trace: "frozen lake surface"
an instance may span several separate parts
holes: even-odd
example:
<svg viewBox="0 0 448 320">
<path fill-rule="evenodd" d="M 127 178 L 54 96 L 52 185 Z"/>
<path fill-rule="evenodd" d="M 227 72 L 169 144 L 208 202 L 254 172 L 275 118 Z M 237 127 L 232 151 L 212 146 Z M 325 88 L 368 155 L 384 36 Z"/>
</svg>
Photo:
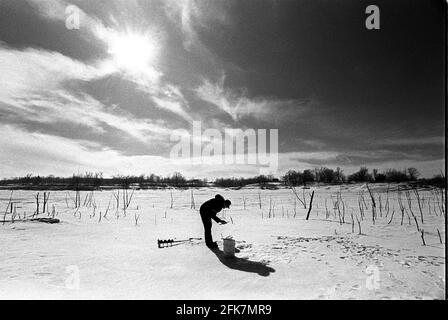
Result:
<svg viewBox="0 0 448 320">
<path fill-rule="evenodd" d="M 36 191 L 16 191 L 12 193 L 16 222 L 0 224 L 0 298 L 75 299 L 362 299 L 445 299 L 445 244 L 440 243 L 438 231 L 445 240 L 445 220 L 440 195 L 433 190 L 419 190 L 421 215 L 415 191 L 401 192 L 402 204 L 405 209 L 403 219 L 398 198 L 397 185 L 377 185 L 371 185 L 376 207 L 376 218 L 373 224 L 371 198 L 364 184 L 337 186 L 318 186 L 307 189 L 296 188 L 298 196 L 306 198 L 306 210 L 290 189 L 282 187 L 276 190 L 245 188 L 238 190 L 205 188 L 193 190 L 195 210 L 191 202 L 191 190 L 136 190 L 129 200 L 129 207 L 123 211 L 123 193 L 121 189 L 117 208 L 118 190 L 87 192 L 80 192 L 80 208 L 75 208 L 75 191 L 51 191 L 48 202 L 48 212 L 38 216 L 46 217 L 54 215 L 62 221 L 58 225 L 33 222 L 18 222 L 18 218 L 30 217 L 36 210 Z M 213 222 L 212 234 L 222 250 L 222 237 L 232 235 L 240 252 L 233 259 L 225 258 L 221 251 L 213 252 L 200 241 L 193 241 L 162 249 L 157 247 L 157 239 L 187 239 L 191 237 L 203 237 L 203 229 L 198 211 L 200 204 L 219 193 L 232 201 L 232 207 L 219 215 L 229 223 L 221 226 Z M 0 211 L 3 216 L 11 194 L 7 189 L 0 192 Z M 309 221 L 305 220 L 312 190 L 315 194 Z M 410 210 L 424 231 L 425 246 Z M 43 191 L 40 191 L 40 212 L 42 208 Z M 9 209 L 4 220 L 11 220 Z"/>
</svg>

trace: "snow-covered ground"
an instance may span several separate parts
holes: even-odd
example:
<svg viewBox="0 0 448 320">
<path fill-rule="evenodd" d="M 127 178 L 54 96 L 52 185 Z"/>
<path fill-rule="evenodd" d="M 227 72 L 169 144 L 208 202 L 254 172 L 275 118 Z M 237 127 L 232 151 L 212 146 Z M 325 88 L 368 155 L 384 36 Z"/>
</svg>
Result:
<svg viewBox="0 0 448 320">
<path fill-rule="evenodd" d="M 416 193 L 410 192 L 412 210 L 424 234 L 425 246 L 410 211 L 406 193 L 402 191 L 402 203 L 406 209 L 403 222 L 395 185 L 391 185 L 387 196 L 387 186 L 372 185 L 376 206 L 376 222 L 372 221 L 372 202 L 365 185 L 348 185 L 344 186 L 322 186 L 304 190 L 297 188 L 298 196 L 305 192 L 307 204 L 313 189 L 315 193 L 310 219 L 305 221 L 307 211 L 290 189 L 264 190 L 257 188 L 245 188 L 238 190 L 202 188 L 193 190 L 196 210 L 191 208 L 191 190 L 136 190 L 128 208 L 124 214 L 121 190 L 118 212 L 113 194 L 118 191 L 94 191 L 91 202 L 89 192 L 81 192 L 81 208 L 74 209 L 74 192 L 51 191 L 49 201 L 50 215 L 54 205 L 56 217 L 62 221 L 58 224 L 31 222 L 0 223 L 0 298 L 77 299 L 297 299 L 445 299 L 445 244 L 440 243 L 438 231 L 445 243 L 445 218 L 441 211 L 440 195 L 428 190 L 419 190 L 424 222 L 422 223 Z M 221 226 L 213 223 L 212 233 L 222 249 L 221 237 L 232 235 L 240 251 L 234 259 L 224 257 L 222 251 L 212 252 L 200 241 L 193 241 L 162 249 L 157 248 L 157 239 L 203 237 L 203 230 L 198 211 L 199 205 L 218 193 L 232 201 L 232 207 L 219 215 L 230 223 Z M 35 200 L 36 191 L 13 191 L 12 198 L 16 208 L 17 218 L 32 215 L 36 207 Z M 0 193 L 0 220 L 2 220 L 11 192 L 3 189 Z M 363 220 L 360 215 L 360 206 L 365 210 Z M 338 205 L 345 222 L 341 223 Z M 356 218 L 360 219 L 361 235 Z M 110 201 L 108 214 L 103 216 Z M 171 209 L 171 193 L 174 202 Z M 40 195 L 41 208 L 43 191 Z"/>
</svg>

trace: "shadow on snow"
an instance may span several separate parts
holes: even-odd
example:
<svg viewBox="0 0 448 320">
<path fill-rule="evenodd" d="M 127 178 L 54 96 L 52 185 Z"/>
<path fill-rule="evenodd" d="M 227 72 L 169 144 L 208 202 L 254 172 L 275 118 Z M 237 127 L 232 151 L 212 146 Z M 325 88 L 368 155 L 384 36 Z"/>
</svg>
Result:
<svg viewBox="0 0 448 320">
<path fill-rule="evenodd" d="M 253 261 L 246 259 L 235 257 L 226 257 L 223 251 L 219 249 L 210 249 L 218 258 L 220 262 L 226 266 L 231 269 L 238 270 L 246 272 L 256 273 L 261 276 L 269 276 L 271 272 L 275 272 L 276 270 L 266 265 L 265 263 Z"/>
</svg>

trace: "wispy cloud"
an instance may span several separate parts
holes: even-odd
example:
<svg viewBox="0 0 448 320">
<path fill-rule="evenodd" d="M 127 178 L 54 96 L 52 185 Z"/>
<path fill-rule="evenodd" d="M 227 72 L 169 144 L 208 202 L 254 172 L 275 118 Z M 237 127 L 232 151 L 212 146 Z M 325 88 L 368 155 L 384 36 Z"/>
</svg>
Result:
<svg viewBox="0 0 448 320">
<path fill-rule="evenodd" d="M 132 65 L 137 62 L 132 60 L 133 56 L 126 56 L 131 50 L 142 51 L 136 58 L 146 58 L 146 55 L 156 56 L 160 50 L 159 44 L 161 35 L 151 30 L 147 30 L 143 33 L 133 33 L 132 28 L 128 27 L 124 29 L 120 29 L 116 24 L 112 23 L 115 27 L 106 26 L 99 18 L 89 15 L 77 6 L 77 11 L 80 15 L 80 29 L 75 32 L 87 33 L 95 37 L 97 41 L 102 43 L 106 52 L 110 55 L 109 59 L 103 61 L 103 67 L 112 72 L 120 73 L 129 80 L 135 82 L 143 87 L 151 86 L 159 81 L 162 73 L 149 63 L 149 56 L 147 61 L 138 61 L 140 65 Z M 64 23 L 68 16 L 66 10 L 72 4 L 63 0 L 51 0 L 47 1 L 27 0 L 37 8 L 39 13 L 47 19 L 60 21 Z M 114 54 L 118 59 L 113 59 Z"/>
<path fill-rule="evenodd" d="M 97 132 L 101 132 L 103 123 L 137 139 L 146 142 L 160 135 L 169 135 L 169 129 L 156 123 L 149 119 L 136 119 L 123 110 L 113 112 L 94 98 L 84 93 L 72 93 L 66 86 L 69 81 L 87 81 L 104 77 L 110 73 L 109 69 L 99 66 L 89 66 L 64 56 L 58 53 L 34 49 L 27 49 L 23 51 L 7 48 L 3 46 L 0 49 L 0 60 L 2 64 L 0 95 L 0 109 L 8 113 L 10 117 L 18 117 L 43 123 L 70 122 L 89 127 Z"/>
<path fill-rule="evenodd" d="M 213 105 L 230 116 L 235 122 L 249 117 L 260 120 L 264 120 L 269 119 L 274 122 L 283 118 L 288 118 L 293 112 L 296 116 L 307 108 L 308 101 L 291 100 L 261 97 L 249 98 L 244 89 L 239 92 L 229 89 L 224 86 L 225 76 L 224 74 L 217 83 L 213 83 L 204 78 L 202 85 L 194 90 L 199 98 Z"/>
<path fill-rule="evenodd" d="M 211 56 L 209 49 L 204 44 L 200 38 L 197 29 L 198 27 L 207 28 L 213 23 L 227 24 L 229 18 L 224 7 L 225 1 L 211 1 L 182 0 L 164 0 L 166 14 L 172 21 L 179 25 L 179 28 L 184 36 L 184 46 L 187 51 L 195 51 L 206 56 Z"/>
<path fill-rule="evenodd" d="M 192 165 L 190 161 L 183 162 L 158 155 L 126 155 L 117 150 L 99 145 L 91 141 L 72 139 L 46 134 L 26 131 L 11 125 L 0 126 L 0 144 L 2 148 L 0 155 L 0 161 L 2 165 L 0 169 L 0 176 L 5 177 L 22 176 L 30 173 L 42 175 L 56 174 L 65 176 L 69 176 L 75 173 L 89 171 L 103 172 L 105 176 L 111 176 L 119 174 L 144 174 L 155 173 L 163 175 L 171 174 L 175 171 L 180 171 L 188 177 L 194 177 L 199 178 L 203 177 L 212 178 L 217 175 L 226 176 L 230 174 L 229 168 L 233 174 L 257 174 L 260 168 L 256 165 L 244 165 L 200 164 Z"/>
<path fill-rule="evenodd" d="M 393 138 L 384 140 L 377 140 L 374 142 L 378 145 L 389 146 L 398 146 L 421 145 L 443 145 L 445 139 L 441 136 L 434 136 L 432 137 L 428 137 L 406 138 Z"/>
<path fill-rule="evenodd" d="M 167 14 L 173 21 L 179 21 L 180 28 L 183 33 L 185 37 L 184 43 L 184 47 L 189 50 L 194 46 L 199 47 L 203 47 L 196 32 L 193 25 L 196 18 L 200 16 L 199 9 L 195 2 L 195 1 L 187 0 L 171 1 L 167 1 L 165 6 Z"/>
<path fill-rule="evenodd" d="M 183 97 L 179 88 L 162 80 L 163 74 L 157 67 L 157 62 L 164 42 L 163 33 L 153 28 L 142 31 L 138 27 L 134 30 L 130 25 L 121 29 L 116 21 L 111 17 L 112 27 L 105 25 L 101 20 L 86 13 L 78 8 L 81 15 L 81 30 L 93 36 L 104 45 L 106 52 L 110 55 L 108 59 L 101 61 L 101 69 L 106 73 L 120 75 L 123 79 L 137 84 L 139 89 L 147 94 L 150 99 L 154 102 L 154 106 L 173 113 L 191 122 L 191 117 L 188 112 L 188 103 Z M 65 10 L 71 4 L 63 0 L 55 0 L 45 1 L 29 0 L 38 10 L 41 15 L 48 19 L 64 21 L 67 16 Z"/>
<path fill-rule="evenodd" d="M 77 172 L 92 171 L 102 172 L 108 176 L 116 174 L 138 174 L 152 172 L 156 172 L 160 174 L 168 174 L 173 172 L 173 166 L 167 158 L 160 156 L 127 156 L 116 150 L 95 144 L 90 141 L 70 139 L 41 133 L 31 133 L 9 125 L 0 126 L 0 144 L 2 148 L 0 155 L 0 161 L 2 165 L 0 169 L 0 176 L 7 177 L 22 175 L 29 173 L 47 175 L 56 173 L 67 176 Z"/>
<path fill-rule="evenodd" d="M 65 22 L 68 16 L 67 8 L 74 5 L 72 4 L 74 3 L 63 0 L 48 0 L 44 1 L 36 0 L 27 0 L 27 2 L 37 9 L 38 13 L 43 17 L 47 19 L 60 21 Z M 100 29 L 105 28 L 103 24 L 99 19 L 88 14 L 82 10 L 78 6 L 77 8 L 80 15 L 80 22 L 82 22 L 82 28 L 80 28 L 80 32 L 96 32 Z"/>
<path fill-rule="evenodd" d="M 19 97 L 23 92 L 30 93 L 55 89 L 69 80 L 87 81 L 100 78 L 110 74 L 110 70 L 101 64 L 90 66 L 65 56 L 57 52 L 53 52 L 44 50 L 29 48 L 22 51 L 20 50 L 9 48 L 0 42 L 0 59 L 2 67 L 2 72 L 0 72 L 0 80 L 2 84 L 0 88 L 0 98 L 5 102 L 14 102 L 14 99 Z"/>
</svg>

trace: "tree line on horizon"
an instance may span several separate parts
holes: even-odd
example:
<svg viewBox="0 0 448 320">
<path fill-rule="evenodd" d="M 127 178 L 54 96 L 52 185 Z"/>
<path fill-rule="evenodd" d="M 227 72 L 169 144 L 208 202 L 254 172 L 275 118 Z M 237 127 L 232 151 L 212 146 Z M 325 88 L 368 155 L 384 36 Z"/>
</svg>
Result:
<svg viewBox="0 0 448 320">
<path fill-rule="evenodd" d="M 125 189 L 137 187 L 139 188 L 162 187 L 166 186 L 179 187 L 198 187 L 207 185 L 207 180 L 203 179 L 186 179 L 181 173 L 176 172 L 169 176 L 159 176 L 154 174 L 146 175 L 142 174 L 138 176 L 134 175 L 115 175 L 109 178 L 103 177 L 103 172 L 86 172 L 83 174 L 74 174 L 70 177 L 59 177 L 52 175 L 44 176 L 28 174 L 24 177 L 20 177 L 0 180 L 0 185 L 12 185 L 16 184 L 22 186 L 35 186 L 44 185 L 65 187 L 69 189 L 97 189 L 101 187 L 119 187 Z"/>
<path fill-rule="evenodd" d="M 281 179 L 291 185 L 306 185 L 306 183 L 312 183 L 314 182 L 331 184 L 354 183 L 389 183 L 412 182 L 417 181 L 420 174 L 418 170 L 412 167 L 401 170 L 395 169 L 391 169 L 381 172 L 377 169 L 373 169 L 371 174 L 368 168 L 363 166 L 358 171 L 346 176 L 341 168 L 337 166 L 336 170 L 326 167 L 316 168 L 312 170 L 309 169 L 302 171 L 289 170 Z"/>
<path fill-rule="evenodd" d="M 188 179 L 177 171 L 171 175 L 165 177 L 154 174 L 146 175 L 142 174 L 138 176 L 132 175 L 116 175 L 106 179 L 101 172 L 87 172 L 83 174 L 75 174 L 71 177 L 57 177 L 53 175 L 45 176 L 34 176 L 30 173 L 24 177 L 20 177 L 0 180 L 0 185 L 6 186 L 15 185 L 23 187 L 30 187 L 49 186 L 72 189 L 97 189 L 102 187 L 139 188 L 144 189 L 158 187 L 201 187 L 212 186 L 226 188 L 237 188 L 256 183 L 262 187 L 268 187 L 271 182 L 282 182 L 286 185 L 293 186 L 305 185 L 314 183 L 331 184 L 358 183 L 386 183 L 419 182 L 431 185 L 446 186 L 446 180 L 442 173 L 437 175 L 430 179 L 419 179 L 420 174 L 418 170 L 412 167 L 400 170 L 396 169 L 390 169 L 380 172 L 377 168 L 371 171 L 366 167 L 362 167 L 356 172 L 346 176 L 341 168 L 332 169 L 327 167 L 314 168 L 301 171 L 293 170 L 288 171 L 278 179 L 272 175 L 260 175 L 248 178 L 241 177 L 223 178 L 216 178 L 212 183 L 205 179 Z"/>
</svg>

